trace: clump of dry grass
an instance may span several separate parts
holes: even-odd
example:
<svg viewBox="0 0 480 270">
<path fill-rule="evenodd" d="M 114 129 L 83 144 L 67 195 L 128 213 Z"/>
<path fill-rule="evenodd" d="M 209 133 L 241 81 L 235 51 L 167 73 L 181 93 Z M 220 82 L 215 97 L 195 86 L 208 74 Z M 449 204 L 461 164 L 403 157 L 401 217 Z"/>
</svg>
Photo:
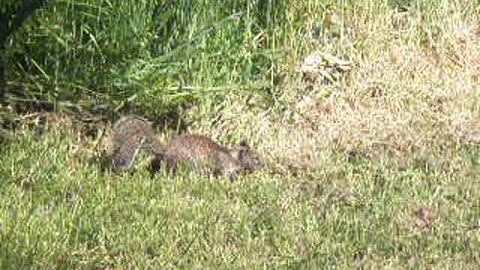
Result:
<svg viewBox="0 0 480 270">
<path fill-rule="evenodd" d="M 348 153 L 361 153 L 364 157 L 374 158 L 384 155 L 405 159 L 413 154 L 432 147 L 446 147 L 480 142 L 480 108 L 479 104 L 480 52 L 480 41 L 478 16 L 464 12 L 464 6 L 452 3 L 441 5 L 440 11 L 447 15 L 436 22 L 435 26 L 428 25 L 423 15 L 418 13 L 402 14 L 393 11 L 383 12 L 374 17 L 369 17 L 366 10 L 360 8 L 351 14 L 343 14 L 343 26 L 348 29 L 350 42 L 362 41 L 364 47 L 354 51 L 351 56 L 356 65 L 349 75 L 349 79 L 335 85 L 314 85 L 309 92 L 307 82 L 292 81 L 284 92 L 289 108 L 282 114 L 265 114 L 249 111 L 243 100 L 227 100 L 227 104 L 220 126 L 203 126 L 217 134 L 232 131 L 251 138 L 273 163 L 311 169 L 321 168 L 330 155 L 331 151 L 344 151 Z M 434 35 L 428 34 L 431 29 L 438 32 Z M 324 97 L 325 89 L 331 94 Z M 323 48 L 313 48 L 318 52 Z"/>
</svg>

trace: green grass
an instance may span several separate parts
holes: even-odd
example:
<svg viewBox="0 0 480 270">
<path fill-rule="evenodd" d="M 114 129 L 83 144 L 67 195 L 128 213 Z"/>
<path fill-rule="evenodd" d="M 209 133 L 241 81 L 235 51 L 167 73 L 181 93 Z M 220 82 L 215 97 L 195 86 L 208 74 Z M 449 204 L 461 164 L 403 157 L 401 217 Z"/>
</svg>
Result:
<svg viewBox="0 0 480 270">
<path fill-rule="evenodd" d="M 480 10 L 476 1 L 369 1 L 282 1 L 232 1 L 227 5 L 220 1 L 171 1 L 156 14 L 154 2 L 126 0 L 116 7 L 108 1 L 54 1 L 32 18 L 7 46 L 8 81 L 11 90 L 25 89 L 26 97 L 66 105 L 76 114 L 42 113 L 15 115 L 13 107 L 0 105 L 1 127 L 11 125 L 3 116 L 16 125 L 14 141 L 0 144 L 0 269 L 466 269 L 478 269 L 480 258 L 480 130 L 478 101 L 480 97 Z M 187 124 L 187 132 L 205 134 L 224 144 L 246 140 L 265 157 L 266 169 L 234 181 L 207 179 L 186 173 L 170 177 L 160 174 L 152 178 L 141 161 L 132 172 L 118 176 L 102 169 L 100 151 L 91 136 L 105 127 L 93 117 L 85 117 L 84 110 L 112 114 L 135 112 L 156 120 L 172 109 L 180 116 L 168 128 L 180 130 L 174 125 Z M 309 77 L 297 71 L 306 57 L 318 52 L 353 62 L 350 71 L 344 73 L 322 61 L 315 66 L 335 79 L 326 83 L 318 73 Z M 169 133 L 160 121 L 159 136 L 166 137 Z M 26 62 L 16 61 L 15 52 L 22 53 Z M 325 24 L 326 13 L 334 15 L 331 23 Z"/>
<path fill-rule="evenodd" d="M 170 178 L 161 174 L 153 178 L 140 166 L 132 174 L 116 175 L 102 171 L 95 158 L 72 152 L 73 144 L 69 134 L 52 133 L 34 138 L 31 132 L 25 132 L 19 142 L 2 147 L 0 198 L 0 269 L 272 269 L 451 269 L 455 268 L 474 269 L 480 264 L 478 224 L 480 217 L 480 188 L 478 180 L 480 150 L 477 146 L 456 152 L 455 157 L 465 161 L 460 172 L 453 172 L 443 167 L 411 167 L 406 169 L 366 160 L 351 161 L 333 154 L 329 167 L 314 173 L 289 177 L 261 172 L 243 177 L 236 181 L 206 179 L 186 174 Z M 421 209 L 428 213 L 426 226 L 415 213 Z M 442 155 L 431 157 L 442 160 Z"/>
<path fill-rule="evenodd" d="M 211 101 L 224 97 L 226 93 L 237 92 L 260 85 L 272 86 L 271 77 L 286 50 L 283 44 L 297 17 L 286 19 L 291 2 L 251 1 L 239 0 L 226 4 L 222 1 L 144 1 L 128 0 L 117 3 L 107 0 L 55 0 L 48 3 L 45 8 L 37 11 L 13 37 L 6 50 L 7 76 L 12 90 L 22 89 L 23 96 L 11 96 L 12 101 L 32 100 L 53 103 L 56 109 L 90 110 L 100 104 L 107 107 L 109 113 L 115 114 L 133 107 L 136 111 L 143 114 L 156 115 L 175 110 L 180 104 Z M 321 1 L 312 7 L 320 9 Z M 300 42 L 296 49 L 305 48 Z M 301 3 L 301 8 L 309 3 Z"/>
</svg>

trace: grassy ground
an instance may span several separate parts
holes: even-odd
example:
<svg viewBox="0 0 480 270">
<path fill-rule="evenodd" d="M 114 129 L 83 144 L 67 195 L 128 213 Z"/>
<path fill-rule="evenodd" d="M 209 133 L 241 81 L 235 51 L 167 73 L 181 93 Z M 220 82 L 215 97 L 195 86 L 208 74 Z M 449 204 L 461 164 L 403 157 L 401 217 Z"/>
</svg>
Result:
<svg viewBox="0 0 480 270">
<path fill-rule="evenodd" d="M 102 171 L 99 162 L 100 150 L 82 124 L 63 116 L 49 115 L 43 127 L 31 123 L 17 130 L 15 142 L 0 146 L 0 269 L 460 269 L 477 269 L 480 264 L 480 120 L 480 44 L 479 7 L 473 1 L 439 1 L 439 5 L 427 5 L 428 1 L 412 1 L 410 12 L 399 12 L 381 5 L 352 4 L 345 8 L 340 4 L 328 31 L 315 32 L 315 24 L 305 19 L 305 39 L 310 41 L 311 52 L 304 54 L 292 49 L 285 60 L 285 81 L 279 86 L 274 107 L 266 105 L 261 93 L 232 93 L 219 104 L 202 103 L 185 112 L 185 117 L 193 123 L 189 132 L 202 132 L 226 144 L 246 137 L 264 156 L 268 167 L 232 183 L 226 180 L 203 179 L 195 175 L 181 174 L 171 178 L 160 174 L 151 178 L 141 162 L 132 173 L 120 175 Z M 354 63 L 351 72 L 340 73 L 334 83 L 326 83 L 322 77 L 306 78 L 293 72 L 316 50 L 350 60 Z"/>
<path fill-rule="evenodd" d="M 72 135 L 53 131 L 37 135 L 25 130 L 16 143 L 2 149 L 0 221 L 1 252 L 0 261 L 2 269 L 261 269 L 446 269 L 452 268 L 477 269 L 479 264 L 480 192 L 479 173 L 480 147 L 448 148 L 429 154 L 430 162 L 422 160 L 405 167 L 398 166 L 392 160 L 372 161 L 364 158 L 333 154 L 320 170 L 309 173 L 299 172 L 295 175 L 278 175 L 266 172 L 250 175 L 232 183 L 227 180 L 202 179 L 193 175 L 181 175 L 171 178 L 161 174 L 151 178 L 141 165 L 133 174 L 117 175 L 102 172 L 95 158 L 81 148 Z"/>
</svg>

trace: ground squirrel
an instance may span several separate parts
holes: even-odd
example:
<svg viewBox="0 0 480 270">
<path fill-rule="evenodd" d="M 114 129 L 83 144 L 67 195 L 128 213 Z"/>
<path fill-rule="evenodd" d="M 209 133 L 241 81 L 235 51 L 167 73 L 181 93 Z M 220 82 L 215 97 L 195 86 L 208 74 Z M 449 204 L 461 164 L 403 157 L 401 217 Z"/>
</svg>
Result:
<svg viewBox="0 0 480 270">
<path fill-rule="evenodd" d="M 144 150 L 148 155 L 153 156 L 150 168 L 153 174 L 163 167 L 172 173 L 180 166 L 189 167 L 194 170 L 206 174 L 212 174 L 216 177 L 222 175 L 226 175 L 232 180 L 235 178 L 238 172 L 246 170 L 254 170 L 263 166 L 260 156 L 243 141 L 240 145 L 230 148 L 221 146 L 205 136 L 201 135 L 180 135 L 175 137 L 168 143 L 162 146 L 155 136 L 155 133 L 151 125 L 146 119 L 136 116 L 127 116 L 120 119 L 114 124 L 112 134 L 110 139 L 111 147 L 110 154 L 113 168 L 117 171 L 124 171 L 131 167 L 136 156 L 140 150 Z"/>
</svg>

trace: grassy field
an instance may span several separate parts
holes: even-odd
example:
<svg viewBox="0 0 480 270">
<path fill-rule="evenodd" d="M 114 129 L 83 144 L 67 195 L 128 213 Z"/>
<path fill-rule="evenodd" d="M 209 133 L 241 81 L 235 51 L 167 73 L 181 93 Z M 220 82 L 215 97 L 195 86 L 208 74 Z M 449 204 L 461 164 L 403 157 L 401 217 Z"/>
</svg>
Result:
<svg viewBox="0 0 480 270">
<path fill-rule="evenodd" d="M 131 172 L 119 175 L 102 169 L 101 132 L 106 124 L 88 124 L 69 113 L 35 113 L 19 116 L 14 141 L 1 144 L 0 152 L 0 269 L 396 269 L 479 269 L 480 262 L 480 2 L 456 0 L 452 1 L 405 1 L 405 7 L 390 0 L 391 6 L 379 1 L 340 1 L 326 9 L 316 1 L 300 1 L 288 9 L 288 23 L 281 39 L 274 39 L 275 31 L 247 36 L 251 43 L 240 45 L 238 58 L 218 60 L 223 52 L 198 55 L 199 63 L 189 63 L 199 71 L 187 78 L 194 90 L 199 84 L 206 95 L 196 99 L 195 105 L 181 108 L 182 118 L 189 124 L 186 132 L 204 133 L 224 144 L 233 144 L 245 137 L 264 157 L 267 165 L 263 170 L 241 177 L 236 181 L 206 179 L 187 172 L 170 177 L 161 173 L 151 178 L 142 159 Z M 247 50 L 267 44 L 282 52 L 269 65 L 265 64 L 251 78 L 235 69 L 236 64 L 247 70 L 254 58 Z M 307 59 L 321 59 L 315 72 L 305 71 Z M 157 132 L 162 139 L 172 132 L 160 126 Z M 138 97 L 137 103 L 146 102 L 152 93 Z M 168 94 L 169 101 L 178 99 L 183 93 Z M 151 103 L 143 111 L 153 114 Z M 222 70 L 222 63 L 232 69 Z M 207 59 L 214 62 L 210 70 Z"/>
</svg>

